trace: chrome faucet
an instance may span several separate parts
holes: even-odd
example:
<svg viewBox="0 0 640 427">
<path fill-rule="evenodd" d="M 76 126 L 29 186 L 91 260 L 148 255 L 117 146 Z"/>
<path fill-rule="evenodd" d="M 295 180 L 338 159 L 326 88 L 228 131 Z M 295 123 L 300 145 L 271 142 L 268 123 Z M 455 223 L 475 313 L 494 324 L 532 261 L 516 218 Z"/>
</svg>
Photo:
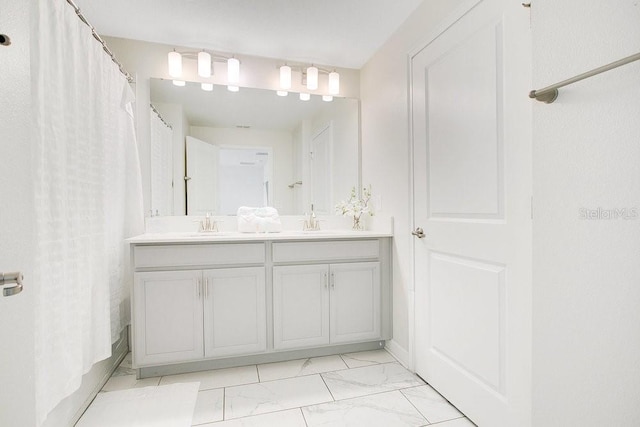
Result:
<svg viewBox="0 0 640 427">
<path fill-rule="evenodd" d="M 320 230 L 320 222 L 316 217 L 314 210 L 314 206 L 315 205 L 311 204 L 311 212 L 309 215 L 308 219 L 304 221 L 303 231 L 316 231 Z"/>
<path fill-rule="evenodd" d="M 204 219 L 199 222 L 199 232 L 217 232 L 218 230 L 217 221 L 213 219 L 210 213 L 211 212 L 206 212 L 206 215 Z"/>
</svg>

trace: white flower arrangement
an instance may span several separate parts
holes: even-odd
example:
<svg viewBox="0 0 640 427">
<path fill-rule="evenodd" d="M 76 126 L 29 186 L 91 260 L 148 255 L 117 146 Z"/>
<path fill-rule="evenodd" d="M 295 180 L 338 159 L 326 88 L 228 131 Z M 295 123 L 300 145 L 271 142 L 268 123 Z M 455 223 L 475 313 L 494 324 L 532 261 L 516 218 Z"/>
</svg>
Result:
<svg viewBox="0 0 640 427">
<path fill-rule="evenodd" d="M 335 206 L 336 213 L 345 216 L 351 216 L 353 219 L 353 230 L 362 230 L 364 227 L 361 221 L 362 214 L 367 214 L 371 216 L 375 215 L 370 205 L 371 195 L 371 186 L 368 187 L 364 187 L 362 191 L 362 198 L 358 198 L 355 187 L 352 188 L 351 194 L 349 199 L 345 201 L 342 201 Z"/>
</svg>

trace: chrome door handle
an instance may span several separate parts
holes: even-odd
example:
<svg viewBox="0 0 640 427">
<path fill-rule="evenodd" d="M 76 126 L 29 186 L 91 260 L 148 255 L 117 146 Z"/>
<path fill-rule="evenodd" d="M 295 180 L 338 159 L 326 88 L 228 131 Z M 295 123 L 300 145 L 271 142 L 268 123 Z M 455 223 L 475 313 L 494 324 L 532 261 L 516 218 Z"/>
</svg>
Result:
<svg viewBox="0 0 640 427">
<path fill-rule="evenodd" d="M 21 272 L 3 273 L 0 272 L 0 286 L 15 284 L 15 286 L 8 287 L 3 289 L 3 297 L 12 296 L 22 292 L 23 288 L 22 279 L 23 281 L 23 276 Z"/>
<path fill-rule="evenodd" d="M 427 237 L 426 236 L 422 228 L 421 227 L 417 227 L 411 234 L 421 239 L 425 237 Z"/>
</svg>

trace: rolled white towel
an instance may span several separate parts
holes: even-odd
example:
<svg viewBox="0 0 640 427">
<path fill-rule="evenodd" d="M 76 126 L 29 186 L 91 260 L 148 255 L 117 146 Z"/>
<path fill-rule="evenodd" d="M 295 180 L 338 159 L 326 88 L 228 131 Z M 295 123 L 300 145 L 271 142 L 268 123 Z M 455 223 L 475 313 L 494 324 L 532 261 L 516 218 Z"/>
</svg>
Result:
<svg viewBox="0 0 640 427">
<path fill-rule="evenodd" d="M 263 207 L 259 208 L 249 207 L 240 207 L 237 212 L 238 224 L 238 231 L 247 233 L 264 232 L 282 232 L 282 225 L 277 211 L 278 210 L 272 207 Z"/>
</svg>

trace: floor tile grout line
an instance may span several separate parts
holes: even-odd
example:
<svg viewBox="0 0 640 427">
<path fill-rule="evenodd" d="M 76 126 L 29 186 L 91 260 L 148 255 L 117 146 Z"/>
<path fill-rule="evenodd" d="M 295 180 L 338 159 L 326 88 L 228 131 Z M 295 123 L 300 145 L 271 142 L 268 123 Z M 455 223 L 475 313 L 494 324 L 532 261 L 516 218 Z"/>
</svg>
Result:
<svg viewBox="0 0 640 427">
<path fill-rule="evenodd" d="M 446 420 L 435 422 L 437 423 L 432 423 L 428 425 L 430 426 L 435 426 L 446 423 L 456 420 L 464 418 L 471 422 L 465 415 L 458 417 Z M 474 424 L 475 426 L 475 423 Z"/>
<path fill-rule="evenodd" d="M 222 421 L 226 420 L 225 419 L 226 413 L 226 388 L 227 387 L 223 388 L 223 397 L 222 408 L 223 416 Z"/>
<path fill-rule="evenodd" d="M 347 368 L 350 369 L 350 367 L 346 361 L 344 360 L 344 356 L 343 354 L 339 354 L 340 359 L 341 359 Z"/>
<path fill-rule="evenodd" d="M 333 401 L 335 402 L 336 400 L 334 396 L 326 382 L 325 379 L 322 374 L 319 374 L 319 375 L 325 386 L 329 392 L 331 396 Z"/>
<path fill-rule="evenodd" d="M 306 427 L 309 427 L 309 425 L 307 421 L 303 410 L 302 411 L 302 407 L 300 407 L 298 408 L 301 414 L 302 414 L 303 420 L 305 424 Z"/>
<path fill-rule="evenodd" d="M 402 389 L 400 389 L 398 390 L 404 399 L 409 402 L 410 405 L 414 407 L 421 416 L 426 420 L 429 425 L 432 424 L 431 422 L 423 412 L 405 395 L 402 391 Z"/>
</svg>

